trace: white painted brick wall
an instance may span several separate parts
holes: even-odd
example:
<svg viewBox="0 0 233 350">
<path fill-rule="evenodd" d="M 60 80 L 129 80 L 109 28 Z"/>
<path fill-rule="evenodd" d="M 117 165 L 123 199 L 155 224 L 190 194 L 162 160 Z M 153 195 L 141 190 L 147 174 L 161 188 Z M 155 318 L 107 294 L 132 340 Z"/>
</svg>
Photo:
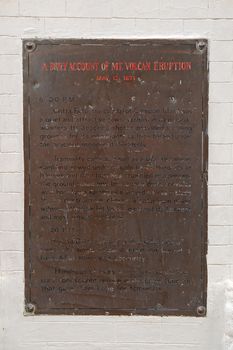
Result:
<svg viewBox="0 0 233 350">
<path fill-rule="evenodd" d="M 228 0 L 44 0 L 0 0 L 0 350 L 179 350 L 233 350 L 233 289 L 231 280 L 233 280 L 233 83 L 233 0 Z M 208 293 L 208 314 L 207 318 L 149 317 L 91 317 L 53 316 L 27 317 L 23 316 L 23 298 L 24 294 L 23 271 L 23 163 L 22 132 L 23 128 L 22 101 L 22 74 L 21 39 L 26 37 L 71 37 L 75 38 L 88 37 L 146 37 L 150 38 L 173 37 L 207 37 L 210 41 L 209 58 L 210 62 L 209 147 L 209 240 L 208 267 L 209 276 Z"/>
</svg>

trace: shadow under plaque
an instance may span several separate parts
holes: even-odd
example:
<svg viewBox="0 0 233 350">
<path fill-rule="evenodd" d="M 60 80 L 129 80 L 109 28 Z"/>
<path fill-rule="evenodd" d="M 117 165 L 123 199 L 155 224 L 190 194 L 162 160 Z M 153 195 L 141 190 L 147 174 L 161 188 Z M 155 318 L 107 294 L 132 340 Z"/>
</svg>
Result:
<svg viewBox="0 0 233 350">
<path fill-rule="evenodd" d="M 25 309 L 28 314 L 151 315 L 177 315 L 204 316 L 206 312 L 206 297 L 207 277 L 206 266 L 207 232 L 207 130 L 208 92 L 207 40 L 23 40 L 24 69 L 24 136 L 25 182 Z"/>
</svg>

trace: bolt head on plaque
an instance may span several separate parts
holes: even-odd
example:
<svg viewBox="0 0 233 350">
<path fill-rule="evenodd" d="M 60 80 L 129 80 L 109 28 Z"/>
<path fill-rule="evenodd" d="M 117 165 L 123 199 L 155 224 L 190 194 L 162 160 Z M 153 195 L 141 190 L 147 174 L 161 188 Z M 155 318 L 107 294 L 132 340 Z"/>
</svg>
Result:
<svg viewBox="0 0 233 350">
<path fill-rule="evenodd" d="M 26 313 L 30 314 L 34 314 L 35 310 L 35 305 L 31 303 L 27 303 L 25 306 L 25 309 Z"/>
<path fill-rule="evenodd" d="M 207 47 L 207 42 L 204 40 L 200 40 L 196 42 L 196 49 L 201 53 L 205 52 L 205 51 Z"/>
<path fill-rule="evenodd" d="M 206 308 L 203 306 L 198 306 L 197 309 L 197 315 L 200 316 L 205 316 L 206 314 Z"/>
<path fill-rule="evenodd" d="M 26 42 L 25 47 L 28 52 L 33 52 L 35 50 L 36 46 L 37 45 L 33 42 Z"/>
</svg>

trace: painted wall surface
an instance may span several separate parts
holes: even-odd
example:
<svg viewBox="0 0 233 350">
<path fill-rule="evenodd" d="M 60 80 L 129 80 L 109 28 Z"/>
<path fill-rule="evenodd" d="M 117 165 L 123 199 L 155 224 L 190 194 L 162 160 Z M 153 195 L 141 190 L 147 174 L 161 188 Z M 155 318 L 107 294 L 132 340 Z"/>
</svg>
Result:
<svg viewBox="0 0 233 350">
<path fill-rule="evenodd" d="M 0 0 L 0 350 L 175 350 L 233 350 L 233 112 L 233 0 L 227 0 L 59 0 Z M 25 317 L 23 313 L 24 304 L 23 239 L 23 145 L 22 141 L 23 127 L 22 84 L 22 39 L 31 37 L 50 38 L 176 38 L 205 37 L 209 39 L 210 80 L 209 103 L 209 235 L 208 268 L 209 277 L 208 292 L 208 314 L 206 318 L 162 317 L 111 317 L 47 316 Z"/>
</svg>

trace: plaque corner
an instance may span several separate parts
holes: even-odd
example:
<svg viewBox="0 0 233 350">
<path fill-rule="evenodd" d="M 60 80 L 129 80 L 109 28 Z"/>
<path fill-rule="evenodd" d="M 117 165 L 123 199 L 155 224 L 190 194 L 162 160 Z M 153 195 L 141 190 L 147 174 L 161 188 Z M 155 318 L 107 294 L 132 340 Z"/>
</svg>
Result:
<svg viewBox="0 0 233 350">
<path fill-rule="evenodd" d="M 26 301 L 24 308 L 24 316 L 31 316 L 35 315 L 36 308 L 35 304 L 29 302 L 27 303 Z"/>
</svg>

